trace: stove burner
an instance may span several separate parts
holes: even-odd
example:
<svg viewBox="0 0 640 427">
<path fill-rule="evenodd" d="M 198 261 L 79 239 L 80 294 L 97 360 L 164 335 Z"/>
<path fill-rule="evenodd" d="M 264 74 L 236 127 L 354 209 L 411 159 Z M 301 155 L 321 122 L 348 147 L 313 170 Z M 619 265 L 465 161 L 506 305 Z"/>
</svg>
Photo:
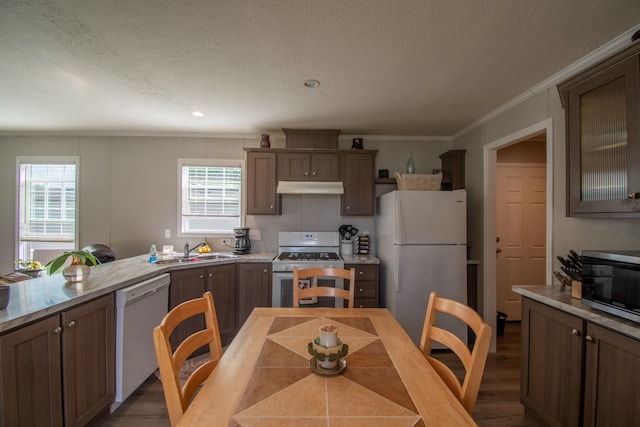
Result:
<svg viewBox="0 0 640 427">
<path fill-rule="evenodd" d="M 283 252 L 278 256 L 278 260 L 283 261 L 294 261 L 292 262 L 301 261 L 336 261 L 341 260 L 337 253 L 321 252 Z"/>
</svg>

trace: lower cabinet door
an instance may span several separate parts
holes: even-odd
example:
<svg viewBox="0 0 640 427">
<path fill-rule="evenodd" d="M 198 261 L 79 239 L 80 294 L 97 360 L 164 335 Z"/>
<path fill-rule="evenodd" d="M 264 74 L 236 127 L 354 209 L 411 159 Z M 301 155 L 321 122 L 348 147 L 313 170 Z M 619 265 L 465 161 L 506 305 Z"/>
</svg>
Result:
<svg viewBox="0 0 640 427">
<path fill-rule="evenodd" d="M 581 388 L 583 353 L 582 349 L 583 321 L 576 317 L 528 299 L 524 297 L 522 311 L 521 388 L 521 400 L 527 411 L 532 411 L 549 426 L 568 427 L 579 427 L 581 416 Z"/>
<path fill-rule="evenodd" d="M 61 320 L 63 331 L 62 337 L 64 414 L 66 426 L 84 426 L 113 402 L 115 394 L 115 314 L 114 295 L 110 294 L 62 313 Z"/>
<path fill-rule="evenodd" d="M 192 268 L 185 270 L 179 270 L 171 273 L 171 283 L 169 293 L 169 311 L 183 302 L 203 296 L 205 287 L 205 268 Z M 189 336 L 198 331 L 204 329 L 204 315 L 198 315 L 190 318 L 178 325 L 170 337 L 170 342 L 174 352 L 178 345 Z M 204 348 L 195 352 L 194 355 L 205 353 L 208 349 Z"/>
<path fill-rule="evenodd" d="M 236 279 L 235 264 L 228 264 L 219 266 L 206 268 L 206 280 L 205 291 L 211 291 L 213 296 L 222 343 L 224 345 L 229 345 L 236 333 Z"/>
<path fill-rule="evenodd" d="M 586 356 L 585 379 L 584 426 L 627 426 L 638 425 L 638 418 L 640 414 L 640 342 L 599 326 L 587 322 L 587 332 L 585 336 L 585 350 Z"/>
<path fill-rule="evenodd" d="M 21 328 L 0 337 L 1 382 L 0 387 L 0 425 L 9 426 L 51 426 L 55 427 L 63 425 L 62 401 L 61 343 L 60 316 L 56 315 Z"/>
</svg>

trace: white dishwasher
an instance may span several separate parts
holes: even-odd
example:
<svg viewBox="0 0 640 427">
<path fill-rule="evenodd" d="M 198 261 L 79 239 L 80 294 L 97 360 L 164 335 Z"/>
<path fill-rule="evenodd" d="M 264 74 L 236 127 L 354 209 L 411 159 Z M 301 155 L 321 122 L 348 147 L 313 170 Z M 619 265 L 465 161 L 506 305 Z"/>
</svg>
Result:
<svg viewBox="0 0 640 427">
<path fill-rule="evenodd" d="M 164 274 L 120 290 L 116 291 L 116 391 L 115 402 L 111 407 L 111 413 L 158 368 L 153 338 L 153 330 L 162 320 L 168 311 L 168 301 L 170 278 L 170 274 Z"/>
</svg>

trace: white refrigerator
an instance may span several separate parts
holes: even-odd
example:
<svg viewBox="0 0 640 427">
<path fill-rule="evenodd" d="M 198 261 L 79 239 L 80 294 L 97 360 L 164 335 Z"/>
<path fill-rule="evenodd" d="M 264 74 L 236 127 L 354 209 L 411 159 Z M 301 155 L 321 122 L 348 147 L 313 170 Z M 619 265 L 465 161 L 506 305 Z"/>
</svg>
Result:
<svg viewBox="0 0 640 427">
<path fill-rule="evenodd" d="M 466 255 L 467 251 L 466 190 L 449 191 L 394 191 L 378 197 L 376 225 L 377 252 L 381 263 L 381 290 L 382 304 L 390 310 L 414 342 L 419 346 L 429 296 L 432 291 L 437 291 L 440 296 L 466 303 Z M 461 321 L 450 316 L 440 314 L 435 324 L 453 332 L 467 343 L 467 328 Z M 435 344 L 434 348 L 443 348 Z"/>
</svg>

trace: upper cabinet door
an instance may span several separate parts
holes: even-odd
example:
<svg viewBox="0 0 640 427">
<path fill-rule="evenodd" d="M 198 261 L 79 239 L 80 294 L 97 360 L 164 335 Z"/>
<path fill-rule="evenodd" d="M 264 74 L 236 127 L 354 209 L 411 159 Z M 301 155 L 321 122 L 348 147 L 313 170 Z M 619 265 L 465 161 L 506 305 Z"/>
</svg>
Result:
<svg viewBox="0 0 640 427">
<path fill-rule="evenodd" d="M 341 198 L 341 214 L 344 216 L 373 216 L 375 199 L 374 172 L 375 152 L 365 152 L 361 150 L 353 150 L 353 152 L 348 152 L 343 155 L 344 169 L 343 181 L 344 183 L 344 193 Z"/>
<path fill-rule="evenodd" d="M 567 148 L 567 216 L 640 216 L 640 110 L 640 62 L 637 45 L 630 51 L 624 52 L 559 86 L 566 112 Z"/>
<path fill-rule="evenodd" d="M 272 152 L 251 151 L 247 153 L 247 202 L 246 213 L 249 215 L 279 215 L 281 210 L 280 195 L 276 193 L 277 188 L 276 171 L 276 154 Z"/>
<path fill-rule="evenodd" d="M 305 181 L 309 180 L 316 181 L 339 181 L 339 164 L 337 152 L 318 153 L 298 152 L 283 152 L 278 154 L 277 160 L 278 174 L 278 179 L 282 181 Z"/>
</svg>

